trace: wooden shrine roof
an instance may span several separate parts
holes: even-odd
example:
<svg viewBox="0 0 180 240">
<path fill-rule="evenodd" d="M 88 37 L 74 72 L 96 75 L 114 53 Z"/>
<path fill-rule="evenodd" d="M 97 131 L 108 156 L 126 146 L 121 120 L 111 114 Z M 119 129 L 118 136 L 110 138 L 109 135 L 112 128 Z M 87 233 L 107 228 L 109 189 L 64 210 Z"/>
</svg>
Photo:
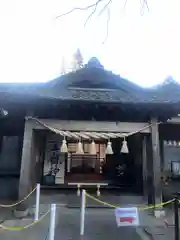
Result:
<svg viewBox="0 0 180 240">
<path fill-rule="evenodd" d="M 169 81 L 164 84 L 158 85 L 152 88 L 143 88 L 132 82 L 120 76 L 108 71 L 101 67 L 100 68 L 95 66 L 91 67 L 86 67 L 59 77 L 53 80 L 46 83 L 0 83 L 0 94 L 1 98 L 12 96 L 26 97 L 26 99 L 44 99 L 69 100 L 73 100 L 102 102 L 137 103 L 149 103 L 158 104 L 169 103 L 180 104 L 180 84 L 174 81 Z"/>
</svg>

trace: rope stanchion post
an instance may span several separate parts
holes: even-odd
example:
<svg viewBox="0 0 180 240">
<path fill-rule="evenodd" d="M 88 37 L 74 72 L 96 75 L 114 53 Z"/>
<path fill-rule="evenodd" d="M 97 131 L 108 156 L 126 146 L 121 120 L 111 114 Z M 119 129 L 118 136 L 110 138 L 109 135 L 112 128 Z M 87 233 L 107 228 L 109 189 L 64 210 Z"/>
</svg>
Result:
<svg viewBox="0 0 180 240">
<path fill-rule="evenodd" d="M 50 220 L 49 235 L 49 240 L 54 240 L 55 236 L 55 223 L 56 219 L 55 221 L 56 217 L 56 204 L 51 204 Z"/>
<path fill-rule="evenodd" d="M 80 234 L 81 236 L 84 235 L 85 218 L 85 214 L 86 200 L 86 192 L 83 188 L 81 198 L 81 209 L 80 224 Z"/>
<path fill-rule="evenodd" d="M 174 222 L 175 226 L 174 230 L 175 240 L 179 240 L 180 239 L 179 236 L 180 238 L 179 231 L 179 220 L 178 211 L 179 205 L 178 194 L 175 194 L 174 203 Z"/>
<path fill-rule="evenodd" d="M 40 185 L 38 182 L 36 190 L 36 201 L 35 216 L 35 220 L 36 222 L 39 218 L 39 213 L 40 199 Z"/>
</svg>

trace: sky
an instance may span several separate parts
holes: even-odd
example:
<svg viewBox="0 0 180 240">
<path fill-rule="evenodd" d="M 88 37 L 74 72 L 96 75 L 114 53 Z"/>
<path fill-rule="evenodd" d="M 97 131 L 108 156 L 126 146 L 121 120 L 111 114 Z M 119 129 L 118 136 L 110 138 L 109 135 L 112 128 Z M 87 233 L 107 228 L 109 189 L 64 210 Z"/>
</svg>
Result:
<svg viewBox="0 0 180 240">
<path fill-rule="evenodd" d="M 70 10 L 74 7 L 82 7 L 95 2 L 94 0 L 10 0 L 4 1 L 0 0 L 0 82 L 45 82 L 53 79 L 60 75 L 62 58 L 64 56 L 69 64 L 76 49 L 80 48 L 86 63 L 90 57 L 94 56 L 98 58 L 105 68 L 114 72 L 142 86 L 148 87 L 160 83 L 169 75 L 173 76 L 176 81 L 180 82 L 180 9 L 180 0 L 148 0 L 149 11 L 145 8 L 141 13 L 141 0 L 127 0 L 126 6 L 124 7 L 125 0 L 113 0 L 110 9 L 110 17 L 107 40 L 103 43 L 106 36 L 108 13 L 107 9 L 99 15 L 98 13 L 109 0 L 104 0 L 97 10 L 97 14 L 93 15 L 84 28 L 84 23 L 92 10 L 86 11 L 75 11 L 71 14 L 63 17 L 58 18 L 56 17 Z"/>
</svg>

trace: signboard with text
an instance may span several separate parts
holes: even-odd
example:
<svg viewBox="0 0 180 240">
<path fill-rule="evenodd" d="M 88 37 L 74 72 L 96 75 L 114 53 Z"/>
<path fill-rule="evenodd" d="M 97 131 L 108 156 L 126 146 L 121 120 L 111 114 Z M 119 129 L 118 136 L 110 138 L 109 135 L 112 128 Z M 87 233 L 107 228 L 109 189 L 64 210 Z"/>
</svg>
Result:
<svg viewBox="0 0 180 240">
<path fill-rule="evenodd" d="M 131 207 L 127 208 L 117 208 L 115 211 L 116 220 L 117 224 L 118 227 L 131 226 L 138 226 L 139 224 L 139 216 L 138 211 L 136 207 Z"/>
</svg>

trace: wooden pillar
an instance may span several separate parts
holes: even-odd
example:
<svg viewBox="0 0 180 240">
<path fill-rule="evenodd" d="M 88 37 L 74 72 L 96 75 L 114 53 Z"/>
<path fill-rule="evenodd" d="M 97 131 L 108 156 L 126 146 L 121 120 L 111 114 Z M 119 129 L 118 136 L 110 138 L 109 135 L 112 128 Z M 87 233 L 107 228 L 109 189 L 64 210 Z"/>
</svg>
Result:
<svg viewBox="0 0 180 240">
<path fill-rule="evenodd" d="M 143 137 L 142 146 L 142 164 L 143 180 L 143 193 L 144 197 L 147 197 L 148 192 L 147 191 L 147 137 L 145 136 Z"/>
<path fill-rule="evenodd" d="M 143 183 L 142 168 L 143 160 L 142 149 L 143 145 L 142 147 L 142 141 L 143 139 L 141 134 L 137 134 L 133 136 L 133 142 L 134 140 L 133 147 L 134 148 L 133 150 L 135 154 L 134 157 L 135 163 L 135 167 L 134 165 L 135 169 L 133 170 L 135 170 L 137 175 L 135 180 L 136 182 L 137 191 L 141 194 L 142 194 L 143 188 Z"/>
<path fill-rule="evenodd" d="M 153 164 L 152 147 L 151 135 L 150 133 L 147 137 L 146 135 L 146 156 L 147 160 L 146 164 L 147 182 L 146 192 L 148 201 L 148 204 L 153 204 L 155 203 L 154 192 L 154 179 L 153 168 Z M 145 168 L 145 165 L 144 166 Z"/>
<path fill-rule="evenodd" d="M 161 184 L 161 162 L 160 155 L 159 138 L 159 125 L 156 118 L 153 118 L 151 121 L 151 134 L 152 146 L 152 150 L 153 174 L 153 179 L 154 197 L 154 203 L 156 204 L 161 202 L 162 193 Z"/>
<path fill-rule="evenodd" d="M 32 156 L 33 136 L 33 122 L 29 120 L 26 120 L 25 123 L 25 128 L 24 132 L 23 145 L 21 163 L 21 167 L 19 185 L 19 199 L 22 199 L 29 194 L 29 193 L 32 189 Z M 17 210 L 22 211 L 26 210 L 28 208 L 28 204 L 27 200 L 21 204 L 18 207 L 17 205 Z"/>
<path fill-rule="evenodd" d="M 40 145 L 41 141 L 40 136 L 38 133 L 33 131 L 32 143 L 31 150 L 32 148 L 31 159 L 31 188 L 34 188 L 36 186 L 37 182 L 39 183 L 38 175 L 37 168 L 38 170 L 38 165 L 40 158 Z"/>
<path fill-rule="evenodd" d="M 44 167 L 45 154 L 46 142 L 46 135 L 43 133 L 38 133 L 39 137 L 39 156 L 38 161 L 36 165 L 36 181 L 37 183 L 41 183 L 43 179 Z"/>
</svg>

